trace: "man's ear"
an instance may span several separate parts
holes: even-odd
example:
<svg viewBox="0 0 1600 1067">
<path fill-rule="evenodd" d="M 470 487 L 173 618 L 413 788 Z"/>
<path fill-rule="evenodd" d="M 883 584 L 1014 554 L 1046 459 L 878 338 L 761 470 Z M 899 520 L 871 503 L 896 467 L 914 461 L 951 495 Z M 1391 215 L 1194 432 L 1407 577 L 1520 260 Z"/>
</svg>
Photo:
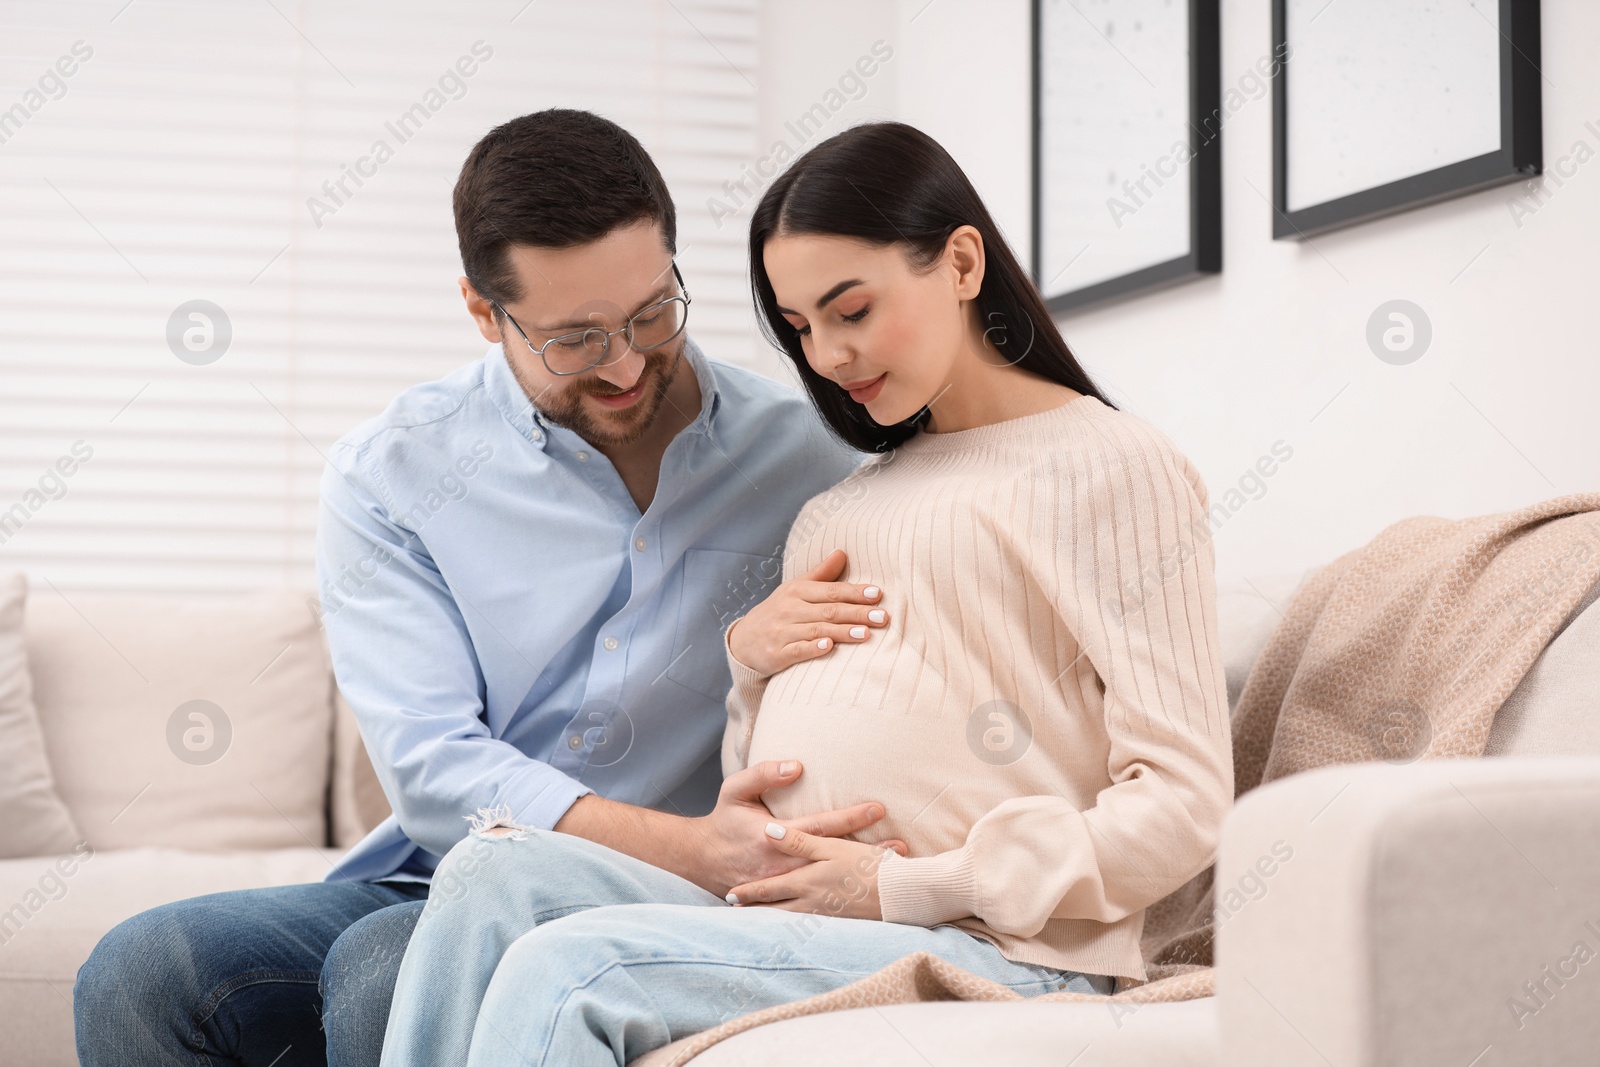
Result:
<svg viewBox="0 0 1600 1067">
<path fill-rule="evenodd" d="M 481 295 L 464 275 L 458 279 L 458 285 L 469 313 L 478 327 L 482 336 L 491 343 L 500 343 L 503 339 L 502 331 L 492 303 Z"/>
</svg>

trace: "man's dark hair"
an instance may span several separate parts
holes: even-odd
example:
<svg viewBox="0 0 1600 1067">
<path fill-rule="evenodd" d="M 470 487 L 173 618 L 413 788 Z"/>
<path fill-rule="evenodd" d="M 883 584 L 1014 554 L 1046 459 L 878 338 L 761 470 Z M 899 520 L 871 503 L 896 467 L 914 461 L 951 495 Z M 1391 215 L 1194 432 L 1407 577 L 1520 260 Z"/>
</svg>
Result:
<svg viewBox="0 0 1600 1067">
<path fill-rule="evenodd" d="M 553 108 L 518 117 L 488 132 L 469 153 L 454 188 L 453 209 L 464 273 L 481 296 L 504 305 L 524 296 L 506 252 L 512 243 L 562 249 L 595 241 L 618 227 L 646 219 L 660 223 L 667 252 L 676 253 L 676 217 L 673 202 L 661 174 L 639 140 L 616 123 L 584 110 Z"/>
</svg>

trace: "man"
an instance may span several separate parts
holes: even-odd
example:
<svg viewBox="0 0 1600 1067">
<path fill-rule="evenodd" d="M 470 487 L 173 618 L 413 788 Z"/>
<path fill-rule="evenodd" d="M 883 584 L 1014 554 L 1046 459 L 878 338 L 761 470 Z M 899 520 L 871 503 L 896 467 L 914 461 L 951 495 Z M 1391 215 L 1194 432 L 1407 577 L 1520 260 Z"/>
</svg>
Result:
<svg viewBox="0 0 1600 1067">
<path fill-rule="evenodd" d="M 676 214 L 661 175 L 635 137 L 589 112 L 548 109 L 495 128 L 469 154 L 455 189 L 454 210 L 465 275 L 460 291 L 490 350 L 481 361 L 409 392 L 334 447 L 323 483 L 318 552 L 324 619 L 339 685 L 354 710 L 394 814 L 350 852 L 323 883 L 209 895 L 160 907 L 128 920 L 106 935 L 79 974 L 74 999 L 80 1061 L 87 1067 L 188 1063 L 276 1065 L 377 1063 L 398 965 L 439 859 L 477 823 L 503 820 L 580 835 L 674 872 L 714 891 L 799 865 L 767 842 L 761 792 L 804 773 L 792 764 L 764 764 L 718 784 L 728 674 L 719 631 L 775 584 L 779 548 L 802 502 L 844 477 L 858 458 L 828 436 L 798 394 L 761 376 L 705 357 L 684 330 L 691 297 L 675 264 Z M 795 821 L 810 831 L 843 836 L 881 818 L 881 806 L 863 805 Z"/>
</svg>

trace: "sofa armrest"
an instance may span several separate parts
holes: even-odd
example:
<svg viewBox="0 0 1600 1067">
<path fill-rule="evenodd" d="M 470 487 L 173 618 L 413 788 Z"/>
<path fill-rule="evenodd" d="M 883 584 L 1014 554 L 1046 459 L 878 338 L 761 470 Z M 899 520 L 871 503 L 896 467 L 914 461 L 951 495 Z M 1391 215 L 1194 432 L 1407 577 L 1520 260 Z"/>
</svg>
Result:
<svg viewBox="0 0 1600 1067">
<path fill-rule="evenodd" d="M 1600 1036 L 1600 758 L 1444 760 L 1402 765 L 1363 763 L 1319 769 L 1270 783 L 1242 797 L 1225 822 L 1215 874 L 1216 952 L 1221 1061 L 1233 1067 L 1374 1067 L 1393 1064 L 1567 1063 L 1591 1060 Z"/>
</svg>

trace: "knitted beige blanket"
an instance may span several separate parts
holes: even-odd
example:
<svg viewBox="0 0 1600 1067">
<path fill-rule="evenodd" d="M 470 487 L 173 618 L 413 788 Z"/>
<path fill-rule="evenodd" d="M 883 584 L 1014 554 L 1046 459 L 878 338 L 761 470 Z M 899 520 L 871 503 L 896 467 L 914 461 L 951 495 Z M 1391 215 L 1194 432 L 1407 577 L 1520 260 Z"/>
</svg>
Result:
<svg viewBox="0 0 1600 1067">
<path fill-rule="evenodd" d="M 1268 781 L 1327 765 L 1377 760 L 1393 762 L 1482 756 L 1494 715 L 1600 574 L 1600 492 L 1559 497 L 1513 512 L 1455 520 L 1417 516 L 1389 526 L 1369 544 L 1333 560 L 1301 588 L 1255 663 L 1231 718 L 1236 797 Z M 679 1067 L 712 1045 L 758 1025 L 820 1012 L 925 1000 L 1020 1001 L 1016 993 L 921 952 L 838 990 L 745 1015 L 634 1060 L 635 1067 Z M 1214 995 L 1212 960 L 1212 873 L 1211 866 L 1147 910 L 1142 945 L 1148 977 L 1140 984 L 1123 979 L 1112 996 L 1062 992 L 1031 998 L 1037 1001 L 1115 1001 L 1128 1004 L 1184 1000 Z"/>
</svg>

